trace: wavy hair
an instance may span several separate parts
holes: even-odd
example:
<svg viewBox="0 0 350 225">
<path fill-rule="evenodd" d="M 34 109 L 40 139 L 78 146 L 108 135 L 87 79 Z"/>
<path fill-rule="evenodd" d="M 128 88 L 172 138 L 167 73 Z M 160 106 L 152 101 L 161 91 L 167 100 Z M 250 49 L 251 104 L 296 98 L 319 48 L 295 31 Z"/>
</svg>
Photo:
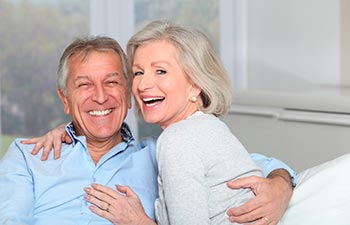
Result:
<svg viewBox="0 0 350 225">
<path fill-rule="evenodd" d="M 197 85 L 201 90 L 200 97 L 202 101 L 200 108 L 201 111 L 219 116 L 226 114 L 232 102 L 232 89 L 229 78 L 214 48 L 206 35 L 198 30 L 184 27 L 179 25 L 172 24 L 171 22 L 164 20 L 158 20 L 150 23 L 141 30 L 131 37 L 127 45 L 127 55 L 129 68 L 132 68 L 135 53 L 138 47 L 145 44 L 156 41 L 164 40 L 174 45 L 177 50 L 177 55 L 179 63 L 190 81 Z"/>
</svg>

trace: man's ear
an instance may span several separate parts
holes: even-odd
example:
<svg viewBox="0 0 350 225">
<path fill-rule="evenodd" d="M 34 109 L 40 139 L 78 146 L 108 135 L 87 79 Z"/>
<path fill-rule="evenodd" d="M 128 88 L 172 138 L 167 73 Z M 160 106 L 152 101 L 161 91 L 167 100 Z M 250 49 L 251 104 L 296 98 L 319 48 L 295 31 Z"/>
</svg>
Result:
<svg viewBox="0 0 350 225">
<path fill-rule="evenodd" d="M 63 105 L 64 111 L 68 116 L 70 114 L 70 110 L 67 97 L 66 96 L 60 88 L 55 89 L 57 90 L 57 93 Z"/>
</svg>

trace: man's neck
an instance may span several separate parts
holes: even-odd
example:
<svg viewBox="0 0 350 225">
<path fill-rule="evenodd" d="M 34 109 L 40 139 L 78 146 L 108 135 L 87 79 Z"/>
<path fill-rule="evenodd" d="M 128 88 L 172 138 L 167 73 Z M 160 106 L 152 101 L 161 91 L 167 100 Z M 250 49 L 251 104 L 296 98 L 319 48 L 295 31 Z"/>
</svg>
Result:
<svg viewBox="0 0 350 225">
<path fill-rule="evenodd" d="M 91 141 L 87 140 L 87 147 L 90 155 L 95 164 L 96 165 L 101 158 L 115 146 L 120 143 L 121 143 L 121 136 L 119 136 L 110 139 L 106 141 L 101 142 L 95 141 Z"/>
</svg>

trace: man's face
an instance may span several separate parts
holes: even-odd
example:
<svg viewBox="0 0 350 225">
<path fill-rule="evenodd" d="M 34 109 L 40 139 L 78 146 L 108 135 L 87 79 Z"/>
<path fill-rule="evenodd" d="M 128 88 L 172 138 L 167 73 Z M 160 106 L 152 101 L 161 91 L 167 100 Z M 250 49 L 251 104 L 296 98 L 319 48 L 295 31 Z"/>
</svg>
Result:
<svg viewBox="0 0 350 225">
<path fill-rule="evenodd" d="M 58 93 L 63 103 L 65 113 L 70 115 L 76 129 L 77 135 L 82 135 L 86 136 L 88 141 L 93 141 L 102 142 L 110 140 L 116 140 L 120 141 L 120 129 L 128 110 L 131 106 L 130 99 L 130 94 L 127 90 L 127 85 L 126 80 L 123 74 L 121 59 L 119 55 L 112 51 L 102 52 L 94 51 L 83 60 L 80 54 L 72 56 L 69 62 L 69 69 L 70 73 L 67 80 L 67 94 L 65 97 L 59 89 Z"/>
</svg>

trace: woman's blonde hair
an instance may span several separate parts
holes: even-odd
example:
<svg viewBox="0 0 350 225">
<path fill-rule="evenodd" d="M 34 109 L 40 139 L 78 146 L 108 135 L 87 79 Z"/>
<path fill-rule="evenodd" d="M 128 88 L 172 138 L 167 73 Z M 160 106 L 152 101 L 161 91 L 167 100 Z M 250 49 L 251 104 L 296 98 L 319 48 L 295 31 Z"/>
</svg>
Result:
<svg viewBox="0 0 350 225">
<path fill-rule="evenodd" d="M 201 90 L 200 96 L 203 103 L 200 107 L 201 111 L 219 116 L 224 115 L 228 110 L 232 101 L 232 89 L 229 78 L 214 48 L 206 35 L 197 30 L 183 27 L 164 20 L 158 20 L 150 23 L 132 37 L 127 44 L 127 55 L 129 68 L 132 68 L 134 58 L 136 50 L 139 46 L 155 41 L 164 40 L 174 45 L 178 52 L 178 57 L 179 63 L 190 81 L 197 85 Z"/>
</svg>

